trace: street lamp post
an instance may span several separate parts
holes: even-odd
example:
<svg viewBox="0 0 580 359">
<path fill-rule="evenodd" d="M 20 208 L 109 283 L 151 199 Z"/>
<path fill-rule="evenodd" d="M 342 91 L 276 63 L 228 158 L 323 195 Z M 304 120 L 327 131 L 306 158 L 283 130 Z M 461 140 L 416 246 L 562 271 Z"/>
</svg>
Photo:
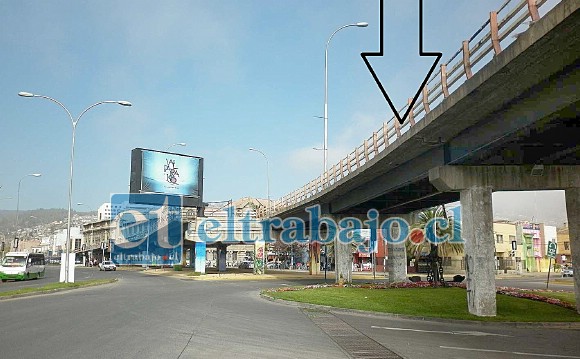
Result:
<svg viewBox="0 0 580 359">
<path fill-rule="evenodd" d="M 250 151 L 252 151 L 260 153 L 264 158 L 266 162 L 267 185 L 267 217 L 270 218 L 271 214 L 270 208 L 271 210 L 270 197 L 270 184 L 269 165 L 269 161 L 266 155 L 261 151 L 257 149 L 253 148 L 249 148 Z M 267 250 L 265 246 L 264 248 L 263 261 L 263 273 L 267 272 L 266 271 L 267 259 Z"/>
<path fill-rule="evenodd" d="M 19 224 L 19 202 L 20 192 L 22 180 L 23 180 L 27 177 L 39 177 L 42 175 L 39 173 L 31 173 L 33 174 L 28 174 L 24 176 L 20 179 L 18 184 L 17 199 L 16 219 L 16 236 L 18 236 Z"/>
<path fill-rule="evenodd" d="M 323 187 L 325 182 L 327 174 L 328 168 L 328 49 L 331 41 L 335 34 L 339 31 L 345 28 L 352 27 L 367 27 L 369 23 L 363 22 L 359 22 L 341 26 L 331 34 L 326 43 L 325 50 L 325 82 L 324 105 L 324 140 L 323 144 L 324 160 Z M 325 245 L 325 283 L 327 278 L 327 256 L 328 256 L 326 243 Z"/>
<path fill-rule="evenodd" d="M 267 215 L 269 218 L 271 214 L 270 211 L 270 185 L 269 166 L 269 161 L 266 155 L 261 151 L 257 149 L 253 148 L 249 148 L 250 151 L 252 151 L 260 153 L 264 158 L 266 162 L 267 182 L 267 202 L 268 200 L 267 207 Z"/>
<path fill-rule="evenodd" d="M 324 142 L 323 146 L 324 156 L 324 172 L 326 173 L 328 169 L 328 111 L 328 51 L 329 45 L 332 39 L 337 32 L 345 28 L 350 27 L 367 27 L 369 23 L 363 22 L 357 22 L 359 23 L 348 24 L 341 27 L 334 31 L 327 41 L 325 49 L 325 76 L 324 115 Z"/>
<path fill-rule="evenodd" d="M 71 145 L 70 168 L 69 190 L 68 199 L 68 219 L 67 223 L 66 254 L 64 265 L 65 265 L 64 276 L 64 282 L 69 284 L 69 258 L 71 234 L 71 215 L 72 199 L 74 167 L 75 132 L 79 121 L 85 113 L 94 107 L 104 104 L 117 104 L 123 106 L 133 106 L 129 101 L 113 100 L 101 101 L 91 105 L 81 112 L 79 116 L 75 120 L 68 109 L 60 102 L 53 98 L 47 96 L 34 94 L 26 92 L 19 92 L 18 95 L 22 97 L 35 97 L 47 99 L 55 103 L 65 110 L 72 124 L 72 141 Z"/>
</svg>

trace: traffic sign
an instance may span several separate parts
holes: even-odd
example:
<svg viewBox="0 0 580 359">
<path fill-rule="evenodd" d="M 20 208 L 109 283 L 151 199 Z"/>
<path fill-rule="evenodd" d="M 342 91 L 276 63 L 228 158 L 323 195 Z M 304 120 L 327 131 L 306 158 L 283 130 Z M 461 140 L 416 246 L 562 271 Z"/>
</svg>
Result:
<svg viewBox="0 0 580 359">
<path fill-rule="evenodd" d="M 557 245 L 555 242 L 551 241 L 549 242 L 548 243 L 547 252 L 547 256 L 550 258 L 554 259 L 556 256 Z"/>
</svg>

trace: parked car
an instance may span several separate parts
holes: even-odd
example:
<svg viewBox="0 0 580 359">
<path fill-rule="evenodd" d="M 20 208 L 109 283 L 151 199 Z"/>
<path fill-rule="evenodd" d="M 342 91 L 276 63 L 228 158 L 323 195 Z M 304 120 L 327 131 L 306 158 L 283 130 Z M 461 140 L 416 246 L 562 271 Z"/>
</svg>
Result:
<svg viewBox="0 0 580 359">
<path fill-rule="evenodd" d="M 368 262 L 367 263 L 363 263 L 362 266 L 362 270 L 365 271 L 370 271 L 372 268 L 372 263 Z"/>
<path fill-rule="evenodd" d="M 100 271 L 110 271 L 108 270 L 116 271 L 116 265 L 111 261 L 104 261 L 100 263 L 99 262 L 99 267 Z"/>
<path fill-rule="evenodd" d="M 573 268 L 571 267 L 567 267 L 562 269 L 562 277 L 573 277 Z"/>
<path fill-rule="evenodd" d="M 254 262 L 252 261 L 244 261 L 239 264 L 238 268 L 243 269 L 253 269 L 254 267 Z"/>
</svg>

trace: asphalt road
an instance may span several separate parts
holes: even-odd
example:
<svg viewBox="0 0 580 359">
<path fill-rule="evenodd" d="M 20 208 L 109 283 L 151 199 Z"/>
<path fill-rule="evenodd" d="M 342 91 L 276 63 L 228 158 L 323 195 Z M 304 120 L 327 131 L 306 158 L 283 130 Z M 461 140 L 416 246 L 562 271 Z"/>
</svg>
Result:
<svg viewBox="0 0 580 359">
<path fill-rule="evenodd" d="M 489 325 L 423 321 L 350 314 L 336 314 L 336 316 L 376 341 L 387 346 L 393 351 L 406 358 L 450 359 L 455 358 L 483 358 L 487 359 L 506 358 L 580 358 L 580 331 L 542 328 L 520 328 L 498 324 Z"/>
<path fill-rule="evenodd" d="M 2 342 L 0 357 L 82 358 L 226 358 L 348 358 L 349 348 L 364 354 L 366 348 L 377 347 L 392 351 L 396 357 L 413 358 L 502 358 L 523 357 L 580 358 L 580 331 L 555 329 L 523 328 L 501 325 L 463 324 L 402 319 L 391 317 L 342 313 L 307 312 L 295 306 L 267 301 L 257 296 L 261 288 L 298 284 L 292 281 L 198 281 L 151 275 L 134 271 L 100 272 L 96 269 L 81 268 L 77 274 L 96 277 L 114 276 L 120 279 L 117 283 L 40 296 L 0 300 L 0 335 Z"/>
<path fill-rule="evenodd" d="M 547 273 L 538 273 L 538 274 L 531 276 L 496 278 L 496 286 L 504 286 L 528 289 L 546 289 L 547 277 Z M 574 291 L 574 283 L 573 278 L 568 277 L 562 278 L 560 274 L 552 274 L 549 281 L 548 289 L 555 290 Z"/>
</svg>

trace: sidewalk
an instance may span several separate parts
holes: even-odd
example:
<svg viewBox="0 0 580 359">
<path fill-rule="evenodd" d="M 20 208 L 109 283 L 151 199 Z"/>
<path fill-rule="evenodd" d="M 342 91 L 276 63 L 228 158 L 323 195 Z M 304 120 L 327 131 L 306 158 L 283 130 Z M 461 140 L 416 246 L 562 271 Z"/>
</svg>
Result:
<svg viewBox="0 0 580 359">
<path fill-rule="evenodd" d="M 228 269 L 226 273 L 219 273 L 214 271 L 204 274 L 197 274 L 188 268 L 184 268 L 183 271 L 176 271 L 171 268 L 165 268 L 163 269 L 150 269 L 142 272 L 151 275 L 172 276 L 186 279 L 199 280 L 319 280 L 324 281 L 324 272 L 314 275 L 310 275 L 308 271 L 300 270 L 266 270 L 266 274 L 258 275 L 250 271 L 244 271 Z M 353 272 L 353 280 L 373 280 L 373 275 L 369 272 Z M 334 271 L 327 271 L 327 281 L 334 281 L 335 277 Z M 386 280 L 383 273 L 376 273 L 376 280 Z"/>
<path fill-rule="evenodd" d="M 261 275 L 258 275 L 248 271 L 230 270 L 224 273 L 211 272 L 204 274 L 197 274 L 191 270 L 184 268 L 184 271 L 175 271 L 171 268 L 166 268 L 162 269 L 150 269 L 143 272 L 149 275 L 154 275 L 178 277 L 183 279 L 200 280 L 284 280 L 324 280 L 324 273 L 316 275 L 310 275 L 307 271 L 295 270 L 267 270 L 265 274 Z M 328 280 L 334 280 L 334 272 L 327 272 L 327 276 Z"/>
<path fill-rule="evenodd" d="M 202 280 L 320 280 L 324 280 L 324 272 L 314 275 L 310 275 L 308 271 L 298 270 L 266 270 L 266 274 L 258 275 L 246 270 L 229 269 L 224 273 L 219 273 L 214 271 L 204 274 L 197 274 L 188 268 L 183 268 L 183 271 L 176 271 L 172 268 L 154 269 L 145 270 L 139 266 L 138 269 L 127 269 L 120 267 L 121 270 L 140 270 L 149 275 L 157 275 L 178 277 L 183 279 Z M 362 272 L 352 272 L 353 281 L 384 281 L 388 280 L 388 273 L 376 272 L 374 276 L 372 272 L 366 271 Z M 539 272 L 541 273 L 505 274 L 502 273 L 495 276 L 498 279 L 521 278 L 525 277 L 538 278 L 543 278 L 547 277 L 547 273 Z M 462 272 L 444 273 L 445 280 L 450 280 L 455 274 L 466 275 Z M 426 280 L 426 273 L 409 273 L 407 277 L 416 276 L 420 276 L 422 280 Z M 327 271 L 327 281 L 334 281 L 335 277 L 334 271 Z M 556 276 L 552 276 L 554 280 L 559 278 Z"/>
</svg>

